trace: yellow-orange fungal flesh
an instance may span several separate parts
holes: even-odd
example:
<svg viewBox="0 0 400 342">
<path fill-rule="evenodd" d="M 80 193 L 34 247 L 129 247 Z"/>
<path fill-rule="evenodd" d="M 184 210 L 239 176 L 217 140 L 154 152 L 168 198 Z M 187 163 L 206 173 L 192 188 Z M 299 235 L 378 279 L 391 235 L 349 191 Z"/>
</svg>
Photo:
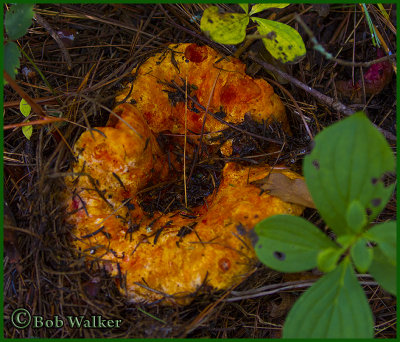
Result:
<svg viewBox="0 0 400 342">
<path fill-rule="evenodd" d="M 158 133 L 167 130 L 173 133 L 184 134 L 185 114 L 185 97 L 167 84 L 175 84 L 184 89 L 186 79 L 190 95 L 206 108 L 211 93 L 210 112 L 224 112 L 224 120 L 234 124 L 242 122 L 246 112 L 259 121 L 268 119 L 273 115 L 276 120 L 287 126 L 283 105 L 269 84 L 262 80 L 254 80 L 244 73 L 244 66 L 238 59 L 223 57 L 209 47 L 192 44 L 170 45 L 167 50 L 151 58 L 134 71 L 136 78 L 115 100 L 127 102 L 113 109 L 124 121 L 110 119 L 107 127 L 100 127 L 82 134 L 74 148 L 78 160 L 73 166 L 74 175 L 66 178 L 66 199 L 69 213 L 68 222 L 73 224 L 74 246 L 90 260 L 97 260 L 117 279 L 122 292 L 135 302 L 152 302 L 163 298 L 162 303 L 188 304 L 200 288 L 224 289 L 241 281 L 254 268 L 255 254 L 247 233 L 261 220 L 269 216 L 282 213 L 300 215 L 304 207 L 288 203 L 260 191 L 252 182 L 266 177 L 271 170 L 269 166 L 244 166 L 230 162 L 226 163 L 218 189 L 205 199 L 202 206 L 191 208 L 191 219 L 178 210 L 169 213 L 155 212 L 152 216 L 141 208 L 137 193 L 146 186 L 169 180 L 167 157 L 155 140 Z M 189 102 L 186 112 L 188 132 L 200 133 L 205 111 Z M 227 126 L 208 116 L 205 126 L 206 133 L 219 131 Z M 290 178 L 301 177 L 288 170 L 271 171 L 282 172 Z"/>
</svg>

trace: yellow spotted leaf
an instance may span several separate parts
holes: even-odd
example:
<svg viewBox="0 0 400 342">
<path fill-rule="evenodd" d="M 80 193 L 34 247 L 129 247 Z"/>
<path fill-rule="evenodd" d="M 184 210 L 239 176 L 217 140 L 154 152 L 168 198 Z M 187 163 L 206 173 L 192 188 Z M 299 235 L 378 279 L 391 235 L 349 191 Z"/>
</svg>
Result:
<svg viewBox="0 0 400 342">
<path fill-rule="evenodd" d="M 218 43 L 232 45 L 241 43 L 244 39 L 246 35 L 246 28 L 249 22 L 249 17 L 247 14 L 233 13 L 219 13 L 219 9 L 215 6 L 210 6 L 204 12 L 200 24 L 201 30 L 213 40 Z"/>
<path fill-rule="evenodd" d="M 252 20 L 258 23 L 259 25 L 257 29 L 260 35 L 267 36 L 262 40 L 266 48 L 274 58 L 284 63 L 296 63 L 305 55 L 306 51 L 303 39 L 297 31 L 288 25 L 278 22 L 260 18 L 252 17 Z"/>
</svg>

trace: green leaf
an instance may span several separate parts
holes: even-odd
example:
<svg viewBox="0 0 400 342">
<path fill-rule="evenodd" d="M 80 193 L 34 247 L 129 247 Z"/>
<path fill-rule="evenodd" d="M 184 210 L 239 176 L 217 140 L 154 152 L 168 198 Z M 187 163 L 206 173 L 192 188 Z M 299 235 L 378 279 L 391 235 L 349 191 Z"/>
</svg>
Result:
<svg viewBox="0 0 400 342">
<path fill-rule="evenodd" d="M 356 233 L 360 232 L 367 222 L 367 218 L 365 209 L 358 200 L 353 200 L 350 204 L 348 208 L 347 207 L 346 219 L 348 226 Z"/>
<path fill-rule="evenodd" d="M 291 4 L 281 4 L 275 3 L 277 4 L 271 3 L 269 4 L 257 4 L 253 5 L 252 10 L 251 8 L 250 15 L 252 15 L 258 13 L 267 9 L 274 8 L 283 8 L 288 6 Z"/>
<path fill-rule="evenodd" d="M 354 235 L 341 235 L 337 237 L 336 242 L 341 245 L 344 249 L 347 249 L 356 239 L 356 235 L 352 234 Z"/>
<path fill-rule="evenodd" d="M 200 25 L 202 31 L 217 43 L 226 44 L 238 44 L 243 41 L 246 35 L 246 28 L 249 22 L 249 17 L 247 14 L 231 13 L 219 13 L 219 9 L 215 6 L 211 6 L 206 9 L 203 14 Z"/>
<path fill-rule="evenodd" d="M 11 6 L 9 10 L 6 12 L 4 21 L 5 27 L 9 40 L 16 40 L 20 38 L 27 33 L 27 29 L 32 25 L 32 19 L 34 15 L 33 8 L 33 4 L 25 3 L 19 3 Z"/>
<path fill-rule="evenodd" d="M 33 126 L 29 125 L 30 126 L 24 126 L 22 127 L 22 131 L 25 136 L 29 141 L 32 135 L 33 130 Z"/>
<path fill-rule="evenodd" d="M 397 231 L 396 222 L 394 221 L 378 224 L 374 226 L 362 235 L 369 240 L 374 242 L 378 244 L 378 246 L 384 255 L 389 259 L 392 264 L 396 264 Z"/>
<path fill-rule="evenodd" d="M 249 4 L 247 3 L 239 3 L 238 5 L 243 9 L 246 14 L 248 14 L 248 12 Z"/>
<path fill-rule="evenodd" d="M 19 109 L 20 107 L 20 111 L 25 117 L 29 116 L 29 115 L 31 111 L 31 106 L 27 103 L 25 99 L 21 99 Z"/>
<path fill-rule="evenodd" d="M 15 79 L 15 77 L 17 73 L 20 66 L 20 55 L 21 55 L 17 45 L 13 42 L 9 42 L 4 45 L 4 70 L 10 75 L 12 79 Z"/>
<path fill-rule="evenodd" d="M 254 17 L 250 18 L 259 24 L 257 28 L 259 34 L 267 36 L 267 38 L 263 38 L 262 40 L 266 48 L 273 57 L 284 63 L 291 62 L 297 62 L 305 55 L 306 51 L 303 39 L 297 31 L 291 27 L 285 24 L 265 19 Z"/>
<path fill-rule="evenodd" d="M 350 252 L 350 254 L 355 266 L 360 273 L 366 273 L 368 270 L 371 264 L 373 257 L 373 248 L 367 246 L 367 241 L 365 238 L 361 238 L 351 247 Z"/>
<path fill-rule="evenodd" d="M 351 265 L 347 257 L 335 270 L 325 275 L 300 297 L 294 305 L 288 315 L 283 330 L 283 338 L 373 338 L 373 316 L 364 292 L 358 282 Z"/>
<path fill-rule="evenodd" d="M 317 257 L 317 265 L 320 270 L 325 273 L 327 273 L 333 271 L 337 266 L 338 261 L 343 252 L 343 248 L 329 248 L 320 252 Z"/>
<path fill-rule="evenodd" d="M 379 247 L 375 247 L 374 252 L 373 259 L 368 271 L 374 278 L 382 287 L 384 289 L 390 293 L 396 296 L 396 287 L 397 289 L 396 280 L 396 273 L 397 271 L 396 264 L 394 264 L 387 258 Z"/>
<path fill-rule="evenodd" d="M 259 222 L 255 227 L 255 232 L 258 236 L 258 240 L 255 245 L 255 250 L 259 260 L 269 267 L 282 272 L 296 272 L 308 270 L 317 266 L 317 256 L 320 251 L 324 249 L 337 246 L 332 241 L 314 225 L 302 218 L 288 215 L 276 215 Z"/>
<path fill-rule="evenodd" d="M 306 183 L 316 206 L 324 220 L 337 235 L 352 234 L 352 230 L 347 221 L 347 209 L 354 200 L 358 201 L 367 213 L 367 221 L 371 222 L 382 210 L 392 194 L 393 186 L 385 187 L 382 178 L 386 171 L 394 171 L 394 159 L 391 149 L 382 134 L 376 129 L 361 111 L 326 128 L 315 137 L 315 146 L 311 153 L 305 157 L 303 167 Z"/>
</svg>

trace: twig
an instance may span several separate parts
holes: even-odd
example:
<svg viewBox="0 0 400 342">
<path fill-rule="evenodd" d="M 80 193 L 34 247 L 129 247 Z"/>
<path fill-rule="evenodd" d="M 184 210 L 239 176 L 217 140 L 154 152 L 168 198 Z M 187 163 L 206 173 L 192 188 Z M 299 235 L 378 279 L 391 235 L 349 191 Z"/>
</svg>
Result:
<svg viewBox="0 0 400 342">
<path fill-rule="evenodd" d="M 190 181 L 197 161 L 199 156 L 201 157 L 202 153 L 202 144 L 207 116 L 208 109 L 212 99 L 217 81 L 219 78 L 221 71 L 220 69 L 218 73 L 218 74 L 214 81 L 208 100 L 207 105 L 205 110 L 205 114 L 203 118 L 202 126 L 200 136 L 198 149 L 196 151 L 190 174 L 189 175 L 189 181 Z"/>
<path fill-rule="evenodd" d="M 186 210 L 188 206 L 187 197 L 187 188 L 186 169 L 186 158 L 187 138 L 187 111 L 188 101 L 187 97 L 188 93 L 187 84 L 188 83 L 187 79 L 187 75 L 186 74 L 185 85 L 185 122 L 184 149 L 183 168 L 184 191 L 185 199 L 185 206 Z"/>
<path fill-rule="evenodd" d="M 336 101 L 332 98 L 325 95 L 301 82 L 288 74 L 283 72 L 272 65 L 256 57 L 255 52 L 249 52 L 249 58 L 260 65 L 267 70 L 277 74 L 281 77 L 291 82 L 291 83 L 307 92 L 314 97 L 319 101 L 323 103 L 337 111 L 345 115 L 351 115 L 356 112 L 342 103 L 338 101 Z M 391 133 L 374 124 L 373 124 L 388 140 L 395 141 L 397 140 L 397 137 Z"/>
<path fill-rule="evenodd" d="M 207 38 L 203 35 L 192 31 L 180 25 L 173 21 L 170 21 L 171 25 L 179 29 L 180 30 L 185 32 L 200 40 L 204 42 L 218 51 L 225 57 L 224 53 L 221 52 L 221 48 L 224 48 L 225 52 L 225 54 L 230 55 L 233 53 L 224 45 L 217 44 L 213 41 Z"/>
<path fill-rule="evenodd" d="M 20 127 L 27 126 L 39 125 L 52 123 L 62 121 L 67 121 L 63 118 L 51 117 L 47 117 L 47 118 L 39 120 L 33 121 L 27 121 L 19 123 L 7 125 L 3 126 L 3 129 L 6 130 Z"/>
<path fill-rule="evenodd" d="M 68 71 L 72 69 L 72 63 L 71 58 L 67 50 L 66 49 L 64 44 L 58 34 L 55 32 L 47 21 L 37 13 L 35 13 L 35 19 L 40 25 L 44 27 L 56 42 L 65 58 L 68 67 Z"/>
<path fill-rule="evenodd" d="M 189 333 L 191 332 L 203 323 L 205 322 L 205 321 L 213 311 L 220 303 L 225 301 L 225 298 L 241 283 L 237 283 L 227 290 L 226 291 L 220 298 L 214 302 L 209 304 L 206 308 L 202 310 L 198 316 L 191 322 L 186 325 L 183 334 L 178 338 L 186 338 Z"/>
<path fill-rule="evenodd" d="M 311 142 L 314 138 L 306 121 L 304 116 L 303 112 L 297 102 L 288 90 L 282 86 L 282 85 L 275 81 L 271 79 L 268 79 L 268 82 L 275 84 L 276 86 L 280 88 L 283 93 L 284 93 L 290 98 L 294 105 L 297 110 L 298 113 L 302 120 L 306 130 L 311 140 Z"/>
<path fill-rule="evenodd" d="M 324 55 L 327 59 L 344 66 L 355 67 L 369 67 L 374 64 L 378 63 L 395 58 L 395 55 L 389 55 L 372 61 L 366 62 L 358 62 L 348 61 L 341 59 L 333 57 L 333 55 L 325 50 L 323 46 L 318 42 L 310 28 L 305 24 L 301 17 L 296 14 L 295 18 L 305 31 L 314 45 L 314 49 Z"/>
<path fill-rule="evenodd" d="M 4 70 L 3 73 L 5 79 L 14 90 L 24 99 L 25 99 L 35 113 L 39 115 L 41 118 L 45 118 L 46 116 L 45 112 L 43 110 L 40 105 L 33 101 L 31 97 L 14 81 L 8 73 Z"/>
<path fill-rule="evenodd" d="M 268 138 L 264 136 L 261 136 L 245 130 L 237 126 L 222 119 L 213 113 L 208 110 L 207 109 L 207 108 L 202 105 L 193 97 L 189 95 L 188 94 L 188 99 L 189 99 L 197 106 L 201 109 L 206 112 L 207 115 L 209 115 L 218 121 L 229 127 L 246 134 L 262 140 L 281 145 L 284 143 L 275 139 Z M 178 90 L 182 93 L 184 94 L 184 90 L 178 85 L 173 81 L 172 80 L 172 85 Z"/>
<path fill-rule="evenodd" d="M 251 291 L 244 292 L 241 296 L 233 297 L 224 300 L 224 302 L 231 302 L 260 297 L 269 295 L 289 290 L 295 290 L 299 288 L 309 287 L 313 285 L 315 281 L 309 281 L 307 282 L 292 282 L 280 284 L 275 284 Z M 370 285 L 375 286 L 379 284 L 374 281 L 359 281 L 363 285 Z M 240 293 L 236 293 L 237 295 Z M 231 293 L 234 294 L 234 292 Z"/>
<path fill-rule="evenodd" d="M 248 57 L 257 63 L 267 70 L 276 73 L 283 78 L 289 81 L 296 86 L 304 90 L 309 93 L 316 98 L 321 102 L 346 115 L 350 115 L 354 114 L 354 111 L 346 106 L 340 102 L 333 99 L 323 94 L 301 82 L 295 78 L 283 72 L 272 65 L 256 57 L 255 53 L 251 51 Z"/>
<path fill-rule="evenodd" d="M 53 104 L 57 101 L 55 100 L 58 99 L 65 95 L 56 95 L 58 96 L 40 97 L 42 98 L 31 99 L 35 102 L 39 104 L 40 103 Z M 6 108 L 15 108 L 19 107 L 20 103 L 20 100 L 16 100 L 18 101 L 10 101 L 3 103 L 3 107 Z"/>
<path fill-rule="evenodd" d="M 117 114 L 112 110 L 103 105 L 99 102 L 81 93 L 73 92 L 69 92 L 71 93 L 65 93 L 65 94 L 68 98 L 69 96 L 73 97 L 80 96 L 92 103 L 99 106 L 100 107 L 116 117 L 122 122 L 126 125 L 136 134 L 142 139 L 144 139 L 142 135 L 125 120 L 120 116 Z"/>
</svg>

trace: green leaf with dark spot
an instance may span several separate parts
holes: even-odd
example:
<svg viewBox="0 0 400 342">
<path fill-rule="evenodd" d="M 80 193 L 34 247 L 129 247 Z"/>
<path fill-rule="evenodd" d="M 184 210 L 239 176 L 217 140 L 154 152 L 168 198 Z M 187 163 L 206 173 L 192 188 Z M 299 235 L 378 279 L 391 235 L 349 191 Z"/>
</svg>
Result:
<svg viewBox="0 0 400 342">
<path fill-rule="evenodd" d="M 203 14 L 200 25 L 202 31 L 217 43 L 226 44 L 238 44 L 242 42 L 246 35 L 246 28 L 249 22 L 249 17 L 247 14 L 231 13 L 219 13 L 219 9 L 215 6 L 211 6 L 206 9 Z"/>
<path fill-rule="evenodd" d="M 302 338 L 306 339 L 317 338 L 372 338 L 374 333 L 373 324 L 373 317 L 366 296 L 355 275 L 349 260 L 346 257 L 335 270 L 325 275 L 321 278 L 297 300 L 288 315 L 283 330 L 283 338 Z"/>
<path fill-rule="evenodd" d="M 363 113 L 359 112 L 326 128 L 315 137 L 315 145 L 311 153 L 305 157 L 303 167 L 306 183 L 315 204 L 321 215 L 330 228 L 338 235 L 350 234 L 354 233 L 347 220 L 347 209 L 353 201 L 358 201 L 369 215 L 367 215 L 367 224 L 375 219 L 385 206 L 393 191 L 393 186 L 385 187 L 382 178 L 386 172 L 394 171 L 394 159 L 393 154 L 387 142 L 383 136 L 372 124 Z"/>
<path fill-rule="evenodd" d="M 332 271 L 337 267 L 337 263 L 339 259 L 343 252 L 342 248 L 335 247 L 337 248 L 329 248 L 322 251 L 318 254 L 317 259 L 317 265 L 320 270 L 325 273 L 331 272 Z"/>
<path fill-rule="evenodd" d="M 298 217 L 287 215 L 276 215 L 259 222 L 255 227 L 255 232 L 258 237 L 255 247 L 256 254 L 260 261 L 269 267 L 282 272 L 296 272 L 308 270 L 317 266 L 317 255 L 323 250 L 329 248 L 335 248 L 335 243 L 316 227 L 305 219 Z"/>
<path fill-rule="evenodd" d="M 361 238 L 351 247 L 350 252 L 350 254 L 354 263 L 355 266 L 360 273 L 366 273 L 368 270 L 371 264 L 373 256 L 373 248 L 367 246 L 367 241 L 365 238 Z"/>
<path fill-rule="evenodd" d="M 260 18 L 252 17 L 251 19 L 259 24 L 257 28 L 259 34 L 268 37 L 262 39 L 263 42 L 266 48 L 273 57 L 284 63 L 291 62 L 291 63 L 298 62 L 305 55 L 306 51 L 303 39 L 297 31 L 288 25 L 278 22 Z"/>
<path fill-rule="evenodd" d="M 347 209 L 346 216 L 346 220 L 348 225 L 352 230 L 352 231 L 356 233 L 360 232 L 367 222 L 366 212 L 365 209 L 358 200 L 353 200 Z"/>
<path fill-rule="evenodd" d="M 388 259 L 379 247 L 375 247 L 374 252 L 373 259 L 368 271 L 374 278 L 385 290 L 394 295 L 396 295 L 396 274 L 397 270 L 396 263 L 394 264 Z"/>
<path fill-rule="evenodd" d="M 16 40 L 20 38 L 27 33 L 27 29 L 32 25 L 32 19 L 34 15 L 33 8 L 33 4 L 25 3 L 19 3 L 12 5 L 5 15 L 4 23 L 7 35 L 10 40 Z"/>
<path fill-rule="evenodd" d="M 17 73 L 20 66 L 20 57 L 21 55 L 17 45 L 13 42 L 9 42 L 4 45 L 4 70 L 10 75 L 12 79 L 15 79 L 15 77 Z"/>
<path fill-rule="evenodd" d="M 375 225 L 370 229 L 363 234 L 365 238 L 378 244 L 378 246 L 381 250 L 383 254 L 387 257 L 392 264 L 396 265 L 397 247 L 397 229 L 395 221 L 391 221 Z"/>
<path fill-rule="evenodd" d="M 268 9 L 273 8 L 284 8 L 290 5 L 291 4 L 281 4 L 275 3 L 277 4 L 271 3 L 269 4 L 256 4 L 251 8 L 250 15 L 252 15 Z"/>
</svg>

